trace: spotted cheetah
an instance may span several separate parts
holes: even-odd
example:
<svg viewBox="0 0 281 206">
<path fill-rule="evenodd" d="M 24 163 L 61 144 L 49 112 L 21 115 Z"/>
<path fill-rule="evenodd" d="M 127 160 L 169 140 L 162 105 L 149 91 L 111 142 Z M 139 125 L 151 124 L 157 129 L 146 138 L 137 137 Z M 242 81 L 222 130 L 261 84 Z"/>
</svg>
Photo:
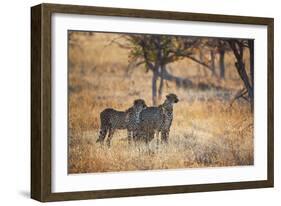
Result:
<svg viewBox="0 0 281 206">
<path fill-rule="evenodd" d="M 140 112 L 140 124 L 138 128 L 137 139 L 139 140 L 143 140 L 147 143 L 153 139 L 154 137 L 155 131 L 158 135 L 161 131 L 161 140 L 166 143 L 168 142 L 169 134 L 173 118 L 173 104 L 178 102 L 179 101 L 178 97 L 174 94 L 167 94 L 166 99 L 163 104 L 162 104 L 157 107 L 148 107 Z"/>
<path fill-rule="evenodd" d="M 146 106 L 145 101 L 141 99 L 138 99 L 134 101 L 134 105 L 125 111 L 118 111 L 114 109 L 110 108 L 108 108 L 104 110 L 100 113 L 100 132 L 99 137 L 96 142 L 98 142 L 103 143 L 106 137 L 106 136 L 108 132 L 108 136 L 106 142 L 108 146 L 110 146 L 111 140 L 116 129 L 127 129 L 128 135 L 128 140 L 130 144 L 132 137 L 136 136 L 136 131 L 138 127 L 139 121 L 140 112 L 144 109 L 146 108 Z"/>
</svg>

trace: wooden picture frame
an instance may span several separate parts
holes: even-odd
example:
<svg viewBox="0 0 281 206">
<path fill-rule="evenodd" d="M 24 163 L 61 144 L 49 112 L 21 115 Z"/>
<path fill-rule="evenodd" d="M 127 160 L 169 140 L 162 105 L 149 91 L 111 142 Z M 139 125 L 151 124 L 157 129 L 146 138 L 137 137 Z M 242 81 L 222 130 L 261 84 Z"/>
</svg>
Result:
<svg viewBox="0 0 281 206">
<path fill-rule="evenodd" d="M 55 201 L 75 200 L 101 198 L 120 197 L 148 195 L 213 191 L 243 189 L 273 187 L 274 181 L 274 91 L 273 74 L 274 20 L 271 18 L 251 17 L 220 15 L 162 11 L 139 10 L 133 9 L 109 8 L 84 6 L 48 4 L 41 4 L 31 8 L 31 198 L 44 202 Z M 267 99 L 268 106 L 267 111 L 267 179 L 259 181 L 251 181 L 218 183 L 212 184 L 176 185 L 153 187 L 102 190 L 54 193 L 51 189 L 52 183 L 51 141 L 52 129 L 52 119 L 51 106 L 52 94 L 51 90 L 52 86 L 51 79 L 51 46 L 51 16 L 55 13 L 60 13 L 82 15 L 115 16 L 122 17 L 130 17 L 152 19 L 160 19 L 177 20 L 197 22 L 206 22 L 235 23 L 248 25 L 263 25 L 267 27 L 267 76 L 268 80 L 267 89 L 268 94 Z"/>
</svg>

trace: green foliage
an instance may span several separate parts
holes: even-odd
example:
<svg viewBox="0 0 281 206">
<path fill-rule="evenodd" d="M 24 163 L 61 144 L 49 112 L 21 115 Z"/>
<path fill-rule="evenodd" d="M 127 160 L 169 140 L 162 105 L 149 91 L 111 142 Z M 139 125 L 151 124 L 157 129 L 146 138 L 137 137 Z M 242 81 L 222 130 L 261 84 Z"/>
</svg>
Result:
<svg viewBox="0 0 281 206">
<path fill-rule="evenodd" d="M 156 67 L 160 65 L 165 65 L 181 59 L 185 57 L 194 53 L 194 49 L 200 44 L 200 39 L 192 37 L 173 36 L 167 35 L 127 35 L 125 38 L 131 46 L 129 54 L 129 61 L 130 63 L 138 61 L 142 64 L 144 63 L 147 69 L 153 69 L 150 67 Z"/>
</svg>

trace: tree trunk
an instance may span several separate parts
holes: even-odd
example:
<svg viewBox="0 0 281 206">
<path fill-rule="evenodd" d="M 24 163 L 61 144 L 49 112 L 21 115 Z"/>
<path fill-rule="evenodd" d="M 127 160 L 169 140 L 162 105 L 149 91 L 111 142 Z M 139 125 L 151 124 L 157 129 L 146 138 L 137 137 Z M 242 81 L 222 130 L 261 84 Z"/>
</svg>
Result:
<svg viewBox="0 0 281 206">
<path fill-rule="evenodd" d="M 212 76 L 215 76 L 216 72 L 215 74 L 215 55 L 213 50 L 210 50 L 211 64 Z"/>
<path fill-rule="evenodd" d="M 164 65 L 161 69 L 160 67 L 161 74 L 160 72 L 160 82 L 158 90 L 158 102 L 160 102 L 162 97 L 163 88 L 164 82 L 163 75 Z"/>
<path fill-rule="evenodd" d="M 225 52 L 223 49 L 220 49 L 220 53 L 219 51 L 220 56 L 219 60 L 220 64 L 220 77 L 221 79 L 225 79 L 225 64 L 224 60 Z"/>
<path fill-rule="evenodd" d="M 206 77 L 207 75 L 207 71 L 206 71 L 204 66 L 202 64 L 198 64 L 199 68 L 199 73 L 201 77 L 201 71 L 203 71 L 203 77 Z M 200 62 L 204 62 L 204 54 L 201 48 L 199 51 L 199 58 Z"/>
<path fill-rule="evenodd" d="M 253 73 L 253 44 L 252 47 L 252 52 L 251 50 L 250 40 L 248 43 L 249 43 L 250 53 L 250 66 L 251 64 L 250 69 L 250 78 L 249 78 L 245 68 L 245 65 L 243 61 L 243 53 L 244 46 L 241 42 L 233 40 L 228 40 L 229 44 L 236 58 L 235 66 L 239 75 L 243 82 L 248 94 L 248 96 L 250 103 L 251 108 L 251 112 L 253 112 L 254 107 L 254 103 L 253 80 L 254 75 Z"/>
<path fill-rule="evenodd" d="M 163 70 L 165 66 L 164 60 L 164 56 L 163 51 L 164 53 L 161 43 L 161 38 L 160 36 L 156 36 L 156 41 L 157 55 L 157 59 L 155 71 L 156 70 L 157 70 L 156 77 L 158 72 L 158 77 L 160 73 L 160 82 L 158 90 L 158 100 L 160 101 L 162 95 L 163 83 Z M 154 105 L 158 104 L 157 103 L 157 98 L 155 103 L 154 101 Z"/>
<path fill-rule="evenodd" d="M 240 76 L 244 84 L 244 85 L 248 92 L 248 95 L 251 107 L 251 111 L 253 112 L 254 99 L 253 92 L 253 88 L 250 83 L 248 78 L 247 73 L 245 69 L 245 65 L 242 60 L 243 59 L 239 59 L 235 64 L 235 65 Z"/>
<path fill-rule="evenodd" d="M 157 105 L 157 79 L 158 77 L 157 72 L 153 72 L 152 81 L 152 103 L 154 106 Z"/>
<path fill-rule="evenodd" d="M 254 106 L 254 40 L 248 40 L 249 49 L 250 55 L 250 74 L 252 89 L 252 96 L 251 109 L 253 112 Z"/>
</svg>

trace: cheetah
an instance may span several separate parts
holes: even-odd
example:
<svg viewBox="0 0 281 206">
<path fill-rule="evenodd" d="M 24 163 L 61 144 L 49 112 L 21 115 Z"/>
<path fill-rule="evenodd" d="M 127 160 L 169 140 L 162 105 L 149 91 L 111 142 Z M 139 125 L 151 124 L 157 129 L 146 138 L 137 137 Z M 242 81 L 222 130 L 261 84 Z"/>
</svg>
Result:
<svg viewBox="0 0 281 206">
<path fill-rule="evenodd" d="M 178 97 L 174 94 L 171 93 L 166 96 L 166 99 L 163 104 L 162 104 L 157 107 L 148 107 L 140 112 L 140 123 L 138 128 L 137 139 L 139 140 L 143 140 L 147 143 L 153 139 L 154 137 L 155 131 L 158 135 L 161 131 L 161 141 L 167 143 L 168 143 L 169 133 L 173 118 L 173 104 L 178 102 L 179 101 Z"/>
<path fill-rule="evenodd" d="M 144 100 L 142 99 L 138 99 L 134 101 L 134 105 L 125 111 L 118 111 L 114 109 L 110 108 L 108 108 L 104 110 L 100 113 L 100 132 L 99 137 L 96 142 L 98 142 L 103 143 L 105 139 L 107 134 L 108 134 L 108 136 L 106 142 L 108 146 L 110 146 L 111 140 L 116 129 L 127 129 L 128 135 L 128 140 L 130 144 L 131 140 L 136 134 L 137 127 L 139 123 L 139 116 L 141 111 L 146 108 L 146 104 Z"/>
</svg>

